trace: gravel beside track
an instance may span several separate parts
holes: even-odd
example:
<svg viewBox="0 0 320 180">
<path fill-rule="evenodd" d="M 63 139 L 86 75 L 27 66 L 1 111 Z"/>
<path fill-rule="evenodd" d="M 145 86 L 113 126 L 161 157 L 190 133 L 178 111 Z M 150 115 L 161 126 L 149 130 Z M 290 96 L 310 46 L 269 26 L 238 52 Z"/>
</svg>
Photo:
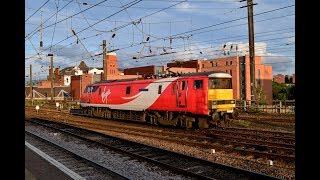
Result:
<svg viewBox="0 0 320 180">
<path fill-rule="evenodd" d="M 273 165 L 269 165 L 269 162 L 264 159 L 257 159 L 253 157 L 247 156 L 242 156 L 236 153 L 228 153 L 221 151 L 217 151 L 213 154 L 210 153 L 210 150 L 193 147 L 174 143 L 170 143 L 165 141 L 161 141 L 150 138 L 135 136 L 128 135 L 124 133 L 111 132 L 105 131 L 100 131 L 100 132 L 117 137 L 154 146 L 192 156 L 215 162 L 221 163 L 227 165 L 262 173 L 273 176 L 283 179 L 295 179 L 295 164 L 288 164 L 277 160 L 273 161 Z M 95 119 L 86 117 L 74 116 L 62 113 L 48 112 L 44 112 L 37 114 L 34 109 L 26 109 L 26 119 L 33 117 L 38 117 L 47 118 L 52 120 L 63 121 L 68 121 L 68 119 L 78 120 L 85 121 L 91 121 Z M 101 120 L 106 124 L 118 125 L 118 126 L 131 124 L 130 123 L 96 119 L 97 121 Z M 166 129 L 161 127 L 149 127 L 162 131 Z M 135 124 L 135 126 L 143 126 L 141 125 Z"/>
</svg>

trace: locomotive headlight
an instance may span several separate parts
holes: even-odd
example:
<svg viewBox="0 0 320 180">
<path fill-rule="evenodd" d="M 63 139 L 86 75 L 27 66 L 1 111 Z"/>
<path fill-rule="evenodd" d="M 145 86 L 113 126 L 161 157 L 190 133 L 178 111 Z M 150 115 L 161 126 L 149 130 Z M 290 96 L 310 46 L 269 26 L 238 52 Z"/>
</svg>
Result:
<svg viewBox="0 0 320 180">
<path fill-rule="evenodd" d="M 233 104 L 236 102 L 233 100 L 231 100 L 230 103 Z"/>
<path fill-rule="evenodd" d="M 217 105 L 217 101 L 212 101 L 212 105 Z"/>
</svg>

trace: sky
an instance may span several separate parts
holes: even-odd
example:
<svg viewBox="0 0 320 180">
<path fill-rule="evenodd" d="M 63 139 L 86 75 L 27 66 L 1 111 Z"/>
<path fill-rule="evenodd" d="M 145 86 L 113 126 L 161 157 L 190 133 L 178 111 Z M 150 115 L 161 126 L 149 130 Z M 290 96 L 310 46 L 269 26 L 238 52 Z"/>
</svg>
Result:
<svg viewBox="0 0 320 180">
<path fill-rule="evenodd" d="M 76 0 L 25 0 L 25 66 L 26 82 L 29 78 L 30 70 L 30 64 L 32 64 L 32 75 L 35 80 L 41 80 L 47 77 L 50 64 L 50 58 L 47 54 L 53 54 L 54 66 L 62 68 L 79 65 L 82 60 L 90 67 L 102 67 L 102 41 L 107 40 L 106 50 L 116 52 L 118 60 L 118 68 L 128 68 L 153 65 L 162 66 L 173 61 L 185 61 L 193 59 L 212 59 L 231 56 L 249 54 L 249 50 L 247 1 L 235 0 L 88 0 L 84 1 Z M 253 0 L 255 55 L 262 56 L 262 63 L 272 66 L 273 74 L 280 74 L 291 75 L 295 73 L 295 0 Z M 41 38 L 44 46 L 40 47 Z"/>
</svg>

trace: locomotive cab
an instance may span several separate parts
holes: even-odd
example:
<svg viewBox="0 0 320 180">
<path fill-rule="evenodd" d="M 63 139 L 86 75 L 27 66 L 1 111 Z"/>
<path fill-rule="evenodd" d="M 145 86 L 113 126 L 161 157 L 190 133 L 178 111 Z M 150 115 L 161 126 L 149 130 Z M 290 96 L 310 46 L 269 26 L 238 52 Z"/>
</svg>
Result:
<svg viewBox="0 0 320 180">
<path fill-rule="evenodd" d="M 214 124 L 219 123 L 222 121 L 226 122 L 224 123 L 229 123 L 229 118 L 234 119 L 233 115 L 235 107 L 235 99 L 233 98 L 232 79 L 231 75 L 226 73 L 215 73 L 208 76 L 208 106 L 209 114 L 211 117 L 209 122 Z"/>
</svg>

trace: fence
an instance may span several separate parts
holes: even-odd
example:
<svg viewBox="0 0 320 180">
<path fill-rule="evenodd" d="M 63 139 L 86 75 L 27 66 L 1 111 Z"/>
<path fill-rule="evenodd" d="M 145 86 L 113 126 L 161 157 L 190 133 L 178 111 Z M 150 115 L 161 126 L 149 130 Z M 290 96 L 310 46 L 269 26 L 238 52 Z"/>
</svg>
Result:
<svg viewBox="0 0 320 180">
<path fill-rule="evenodd" d="M 51 107 L 56 107 L 56 103 L 58 103 L 62 106 L 60 107 L 71 109 L 75 108 L 79 108 L 80 107 L 80 103 L 81 102 L 70 99 L 66 99 L 54 98 L 52 102 L 50 98 L 45 99 L 41 98 L 34 98 L 31 100 L 30 98 L 26 98 L 25 101 L 25 106 L 37 106 L 35 105 Z"/>
<path fill-rule="evenodd" d="M 273 99 L 272 104 L 258 105 L 253 101 L 239 100 L 236 101 L 236 106 L 240 111 L 249 112 L 265 112 L 270 113 L 289 114 L 295 114 L 295 100 L 274 100 Z"/>
</svg>

